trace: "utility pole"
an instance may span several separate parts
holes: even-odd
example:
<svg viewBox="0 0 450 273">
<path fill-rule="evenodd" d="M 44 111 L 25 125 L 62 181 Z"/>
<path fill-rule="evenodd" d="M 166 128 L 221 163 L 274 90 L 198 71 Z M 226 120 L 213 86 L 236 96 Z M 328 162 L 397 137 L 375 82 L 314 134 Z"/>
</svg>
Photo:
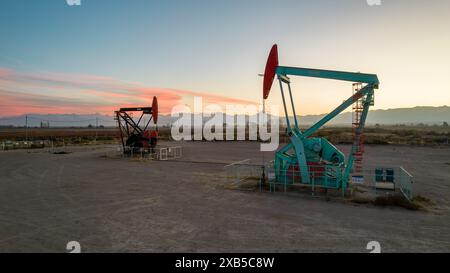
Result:
<svg viewBox="0 0 450 273">
<path fill-rule="evenodd" d="M 98 130 L 98 117 L 96 117 L 96 129 L 95 140 L 95 144 L 97 144 Z"/>
<path fill-rule="evenodd" d="M 26 148 L 28 152 L 29 143 L 28 142 L 28 117 L 26 114 L 25 125 L 26 139 L 25 143 L 26 141 Z"/>
<path fill-rule="evenodd" d="M 28 115 L 26 115 L 25 124 L 26 137 L 26 141 L 28 141 Z"/>
<path fill-rule="evenodd" d="M 260 191 L 262 191 L 266 181 L 266 169 L 264 152 L 261 153 L 262 157 L 262 172 L 259 185 L 260 187 Z M 260 122 L 259 126 L 266 126 L 267 124 L 265 116 L 266 114 L 265 100 L 266 99 L 262 98 L 263 113 L 262 114 L 262 122 L 258 120 L 259 124 Z M 264 74 L 258 74 L 259 77 L 264 77 Z M 260 141 L 262 144 L 263 142 L 260 139 Z M 259 136 L 260 138 L 261 139 L 261 136 Z M 259 114 L 259 109 L 258 112 Z"/>
</svg>

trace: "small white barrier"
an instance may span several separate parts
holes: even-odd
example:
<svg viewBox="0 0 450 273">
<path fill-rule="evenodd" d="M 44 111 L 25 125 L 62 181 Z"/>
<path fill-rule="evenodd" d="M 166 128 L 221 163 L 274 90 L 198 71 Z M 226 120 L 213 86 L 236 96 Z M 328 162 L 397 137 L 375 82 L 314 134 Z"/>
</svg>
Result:
<svg viewBox="0 0 450 273">
<path fill-rule="evenodd" d="M 182 157 L 182 147 L 178 146 L 176 147 L 171 147 L 157 148 L 155 149 L 156 159 L 160 161 L 165 161 L 178 159 Z"/>
</svg>

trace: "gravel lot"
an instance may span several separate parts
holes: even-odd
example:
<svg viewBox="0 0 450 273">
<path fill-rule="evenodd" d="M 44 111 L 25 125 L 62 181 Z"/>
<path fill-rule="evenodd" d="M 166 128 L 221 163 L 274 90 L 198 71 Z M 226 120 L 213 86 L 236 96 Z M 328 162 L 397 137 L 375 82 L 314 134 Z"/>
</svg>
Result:
<svg viewBox="0 0 450 273">
<path fill-rule="evenodd" d="M 104 158 L 116 150 L 116 146 L 79 147 L 67 148 L 73 153 L 58 155 L 37 151 L 14 151 L 0 152 L 0 252 L 65 252 L 67 241 L 80 241 L 83 252 L 330 252 L 367 252 L 366 245 L 370 240 L 380 241 L 383 252 L 450 252 L 450 149 L 398 146 L 368 146 L 365 151 L 368 164 L 403 166 L 415 176 L 415 193 L 432 199 L 438 206 L 431 211 L 411 211 L 401 208 L 384 208 L 325 199 L 308 195 L 300 196 L 231 190 L 224 188 L 223 168 L 226 164 L 249 158 L 262 161 L 258 143 L 235 142 L 231 143 L 183 143 L 184 156 L 180 161 L 164 162 L 151 161 L 145 162 L 121 158 Z M 265 155 L 267 161 L 273 155 L 269 153 Z"/>
</svg>

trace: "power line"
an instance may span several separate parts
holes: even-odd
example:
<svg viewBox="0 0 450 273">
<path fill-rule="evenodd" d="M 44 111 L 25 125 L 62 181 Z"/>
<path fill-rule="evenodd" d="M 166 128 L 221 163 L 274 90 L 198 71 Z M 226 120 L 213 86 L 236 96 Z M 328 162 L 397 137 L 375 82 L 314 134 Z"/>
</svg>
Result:
<svg viewBox="0 0 450 273">
<path fill-rule="evenodd" d="M 0 121 L 10 121 L 17 120 L 20 118 L 15 117 L 17 118 L 11 117 L 7 117 L 9 118 L 0 118 Z"/>
<path fill-rule="evenodd" d="M 18 117 L 8 117 L 0 118 L 0 125 L 5 126 L 2 124 L 15 123 L 20 123 L 24 125 L 22 126 L 28 127 L 30 124 L 29 120 L 40 121 L 42 127 L 42 122 L 64 125 L 62 124 L 72 124 L 95 123 L 95 127 L 113 124 L 115 122 L 114 118 L 108 119 L 97 117 L 89 119 L 69 120 L 63 120 L 47 119 L 44 117 L 40 117 L 28 115 Z M 32 124 L 35 122 L 31 122 Z"/>
<path fill-rule="evenodd" d="M 54 123 L 79 123 L 84 122 L 93 121 L 97 120 L 95 118 L 91 119 L 79 120 L 51 120 L 40 117 L 37 117 L 29 116 L 27 117 L 36 120 L 45 120 Z"/>
</svg>

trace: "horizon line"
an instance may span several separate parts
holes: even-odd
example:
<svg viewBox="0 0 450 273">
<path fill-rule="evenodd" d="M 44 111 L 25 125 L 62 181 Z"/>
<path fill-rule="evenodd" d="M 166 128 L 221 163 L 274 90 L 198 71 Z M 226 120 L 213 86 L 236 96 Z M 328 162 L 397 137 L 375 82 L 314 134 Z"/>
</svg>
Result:
<svg viewBox="0 0 450 273">
<path fill-rule="evenodd" d="M 32 113 L 27 113 L 27 114 L 8 116 L 0 116 L 0 119 L 9 119 L 21 117 L 32 116 L 95 116 L 114 117 L 114 115 L 109 115 L 98 113 L 83 114 L 79 113 L 52 113 L 54 114 L 48 113 L 44 114 Z M 439 106 L 422 106 L 404 107 L 398 108 L 376 109 L 372 109 L 368 112 L 379 111 L 400 110 L 404 109 L 427 108 L 446 108 L 450 107 L 450 106 L 446 105 Z M 297 115 L 297 117 L 320 116 L 326 115 L 330 113 L 322 113 L 320 114 L 315 114 Z M 192 114 L 203 114 L 206 112 L 197 112 L 195 113 L 189 113 Z M 159 114 L 162 116 L 171 116 L 171 114 Z M 352 111 L 348 111 L 340 113 L 342 114 L 348 113 L 352 113 Z M 225 112 L 214 112 L 217 113 L 227 114 Z M 181 112 L 184 114 L 189 114 L 186 112 Z M 286 117 L 283 115 L 278 115 L 281 117 Z M 289 115 L 289 117 L 294 117 L 294 115 Z M 254 114 L 262 113 L 259 111 Z M 247 112 L 245 115 L 249 115 Z M 267 115 L 271 115 L 269 112 Z"/>
</svg>

